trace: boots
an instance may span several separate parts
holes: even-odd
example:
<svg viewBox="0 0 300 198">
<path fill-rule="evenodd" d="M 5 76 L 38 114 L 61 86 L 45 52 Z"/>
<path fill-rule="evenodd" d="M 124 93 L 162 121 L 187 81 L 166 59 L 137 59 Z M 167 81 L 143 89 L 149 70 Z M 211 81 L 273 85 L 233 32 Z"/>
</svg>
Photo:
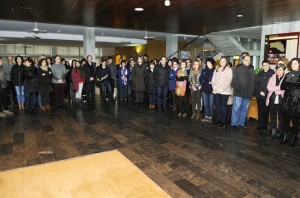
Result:
<svg viewBox="0 0 300 198">
<path fill-rule="evenodd" d="M 197 114 L 196 116 L 196 120 L 199 120 L 200 118 L 200 114 Z"/>
<path fill-rule="evenodd" d="M 45 106 L 43 106 L 41 107 L 42 111 L 45 111 L 43 112 L 47 111 Z"/>
<path fill-rule="evenodd" d="M 20 102 L 19 105 L 19 110 L 22 110 L 22 106 Z"/>
<path fill-rule="evenodd" d="M 45 107 L 48 112 L 50 109 L 50 105 L 46 105 Z"/>
<path fill-rule="evenodd" d="M 196 117 L 196 113 L 193 113 L 191 117 L 191 119 L 195 119 Z"/>
<path fill-rule="evenodd" d="M 21 103 L 21 107 L 23 111 L 25 108 L 24 107 L 24 103 Z"/>
</svg>

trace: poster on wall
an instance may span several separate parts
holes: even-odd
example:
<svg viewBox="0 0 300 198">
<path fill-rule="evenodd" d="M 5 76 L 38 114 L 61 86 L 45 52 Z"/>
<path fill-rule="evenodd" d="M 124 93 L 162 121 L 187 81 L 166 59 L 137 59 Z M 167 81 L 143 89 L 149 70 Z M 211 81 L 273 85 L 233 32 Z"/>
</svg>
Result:
<svg viewBox="0 0 300 198">
<path fill-rule="evenodd" d="M 285 33 L 287 34 L 283 34 L 269 35 L 267 37 L 267 49 L 268 47 L 267 54 L 267 58 L 270 62 L 271 64 L 271 68 L 274 69 L 279 59 L 283 58 L 287 58 L 289 61 L 293 58 L 297 57 L 298 53 L 299 37 L 299 33 Z"/>
</svg>

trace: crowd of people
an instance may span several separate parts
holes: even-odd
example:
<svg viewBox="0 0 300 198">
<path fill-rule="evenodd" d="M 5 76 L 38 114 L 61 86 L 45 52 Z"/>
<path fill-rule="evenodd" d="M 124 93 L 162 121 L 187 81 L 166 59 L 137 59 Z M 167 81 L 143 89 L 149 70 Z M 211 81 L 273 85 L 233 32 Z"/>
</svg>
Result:
<svg viewBox="0 0 300 198">
<path fill-rule="evenodd" d="M 126 102 L 132 98 L 136 104 L 147 102 L 149 109 L 156 109 L 160 111 L 171 111 L 176 112 L 178 117 L 184 118 L 191 114 L 191 119 L 200 120 L 220 129 L 225 128 L 228 122 L 235 131 L 241 128 L 247 128 L 247 114 L 251 98 L 256 97 L 258 112 L 258 122 L 257 131 L 268 131 L 269 115 L 271 123 L 270 134 L 269 138 L 282 144 L 287 144 L 291 147 L 295 146 L 299 128 L 300 104 L 300 59 L 295 58 L 290 61 L 284 58 L 278 61 L 275 70 L 270 69 L 270 63 L 267 59 L 262 62 L 261 70 L 256 75 L 248 52 L 241 54 L 241 63 L 233 67 L 226 57 L 219 58 L 217 62 L 212 58 L 207 58 L 204 63 L 200 58 L 193 60 L 179 60 L 175 58 L 168 60 L 164 56 L 159 60 L 149 60 L 147 55 L 139 56 L 135 59 L 130 57 L 128 61 L 121 59 L 118 65 L 113 64 L 112 57 L 102 59 L 99 67 L 93 61 L 93 57 L 89 55 L 86 59 L 74 60 L 70 63 L 58 55 L 50 57 L 41 56 L 38 61 L 29 57 L 25 59 L 19 55 L 14 58 L 8 56 L 5 65 L 0 57 L 0 117 L 13 116 L 12 107 L 16 103 L 16 108 L 20 111 L 24 110 L 35 114 L 39 108 L 44 111 L 63 108 L 66 102 L 71 100 L 80 104 L 84 103 L 91 104 L 96 102 L 96 90 L 100 89 L 100 96 L 103 101 L 115 101 Z"/>
</svg>

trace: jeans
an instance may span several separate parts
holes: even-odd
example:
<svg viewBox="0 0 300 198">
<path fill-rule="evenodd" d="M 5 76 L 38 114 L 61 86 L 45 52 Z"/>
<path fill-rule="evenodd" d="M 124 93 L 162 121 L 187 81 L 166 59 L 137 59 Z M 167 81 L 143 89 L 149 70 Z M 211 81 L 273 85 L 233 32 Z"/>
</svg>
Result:
<svg viewBox="0 0 300 198">
<path fill-rule="evenodd" d="M 151 105 L 155 105 L 156 103 L 156 93 L 148 93 L 148 98 L 150 106 Z"/>
<path fill-rule="evenodd" d="M 214 96 L 217 112 L 217 121 L 224 122 L 226 121 L 227 113 L 227 103 L 229 95 L 218 94 L 214 94 Z"/>
<path fill-rule="evenodd" d="M 34 110 L 36 106 L 37 100 L 37 92 L 25 92 L 25 109 L 28 110 Z"/>
<path fill-rule="evenodd" d="M 112 92 L 111 84 L 107 82 L 101 82 L 100 85 L 101 98 L 103 99 L 107 98 L 111 98 Z"/>
<path fill-rule="evenodd" d="M 167 106 L 167 100 L 168 88 L 167 86 L 165 87 L 157 87 L 157 107 L 160 108 L 161 108 L 162 104 L 165 109 Z"/>
<path fill-rule="evenodd" d="M 25 101 L 24 88 L 24 86 L 14 86 L 15 88 L 16 93 L 17 97 L 17 100 L 19 104 L 22 103 L 26 102 Z"/>
<path fill-rule="evenodd" d="M 122 100 L 127 99 L 128 89 L 128 85 L 122 85 L 124 84 L 120 85 L 119 84 L 119 89 L 120 99 Z"/>
<path fill-rule="evenodd" d="M 242 97 L 234 96 L 233 97 L 233 105 L 232 110 L 231 125 L 240 126 L 244 126 L 244 125 L 246 118 L 250 101 L 250 100 L 251 99 Z"/>
<path fill-rule="evenodd" d="M 210 93 L 208 93 L 202 92 L 202 97 L 204 105 L 204 115 L 208 117 L 213 117 L 214 107 L 214 94 Z"/>
</svg>

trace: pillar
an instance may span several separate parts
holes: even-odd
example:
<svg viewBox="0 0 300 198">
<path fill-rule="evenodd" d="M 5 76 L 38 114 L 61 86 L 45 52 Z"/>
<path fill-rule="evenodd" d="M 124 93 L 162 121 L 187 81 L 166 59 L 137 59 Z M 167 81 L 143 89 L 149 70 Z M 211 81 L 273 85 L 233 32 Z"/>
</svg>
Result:
<svg viewBox="0 0 300 198">
<path fill-rule="evenodd" d="M 166 57 L 169 58 L 177 57 L 178 59 L 178 54 L 180 54 L 176 51 L 178 51 L 178 36 L 174 35 L 168 35 L 170 36 L 166 36 Z"/>
<path fill-rule="evenodd" d="M 88 28 L 85 28 L 83 35 L 83 51 L 84 57 L 87 57 L 87 55 L 91 55 L 93 57 L 93 61 L 97 60 L 96 59 L 96 55 L 95 42 L 95 28 L 91 28 L 87 27 Z"/>
</svg>

